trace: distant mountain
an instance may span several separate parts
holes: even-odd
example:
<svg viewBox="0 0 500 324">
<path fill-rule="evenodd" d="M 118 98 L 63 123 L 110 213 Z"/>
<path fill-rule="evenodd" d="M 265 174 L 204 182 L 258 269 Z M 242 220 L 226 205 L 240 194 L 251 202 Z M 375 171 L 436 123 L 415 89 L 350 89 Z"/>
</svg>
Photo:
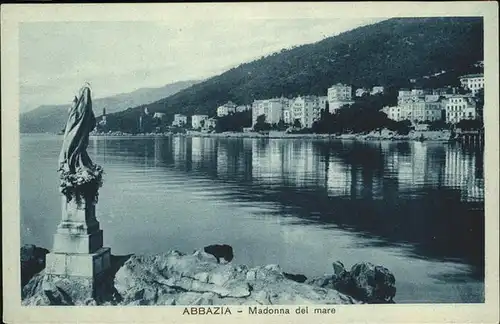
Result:
<svg viewBox="0 0 500 324">
<path fill-rule="evenodd" d="M 200 81 L 182 81 L 163 86 L 159 88 L 142 88 L 131 92 L 93 100 L 93 109 L 96 116 L 100 116 L 104 107 L 107 114 L 119 112 L 128 108 L 153 102 L 172 95 L 195 84 Z M 43 105 L 31 111 L 21 114 L 20 119 L 20 129 L 21 133 L 33 133 L 58 132 L 64 127 L 67 116 L 68 105 Z"/>
<path fill-rule="evenodd" d="M 174 113 L 214 115 L 217 107 L 230 100 L 238 104 L 250 104 L 255 99 L 261 99 L 284 95 L 288 97 L 307 94 L 325 95 L 328 87 L 339 82 L 351 84 L 355 87 L 367 87 L 378 85 L 389 87 L 411 87 L 410 79 L 417 79 L 445 71 L 447 76 L 469 73 L 474 63 L 483 60 L 483 19 L 474 17 L 444 17 L 440 18 L 396 18 L 354 29 L 318 42 L 280 51 L 266 57 L 239 66 L 179 92 L 167 98 L 108 116 L 108 124 L 112 129 L 132 132 L 136 131 L 139 114 L 146 107 L 152 112 L 165 112 L 170 119 Z M 450 78 L 433 78 L 435 85 L 449 82 Z"/>
</svg>

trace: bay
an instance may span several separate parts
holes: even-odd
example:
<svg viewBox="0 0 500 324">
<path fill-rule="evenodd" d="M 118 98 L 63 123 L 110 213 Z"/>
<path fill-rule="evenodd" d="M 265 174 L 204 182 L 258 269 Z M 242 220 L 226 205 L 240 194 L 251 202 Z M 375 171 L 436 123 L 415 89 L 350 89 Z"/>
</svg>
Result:
<svg viewBox="0 0 500 324">
<path fill-rule="evenodd" d="M 100 191 L 97 214 L 104 232 L 104 244 L 112 249 L 113 254 L 149 254 L 165 252 L 172 249 L 189 252 L 210 244 L 225 243 L 234 247 L 234 263 L 250 265 L 279 264 L 285 272 L 304 274 L 308 277 L 332 272 L 331 262 L 339 259 L 348 267 L 363 261 L 383 265 L 395 273 L 397 289 L 396 303 L 484 302 L 484 177 L 482 148 L 458 143 L 404 142 L 378 141 L 369 142 L 290 139 L 268 139 L 177 137 L 91 137 L 88 150 L 93 160 L 105 168 L 104 185 Z M 21 135 L 20 165 L 21 243 L 51 248 L 53 235 L 61 217 L 57 160 L 63 137 L 50 135 Z"/>
</svg>

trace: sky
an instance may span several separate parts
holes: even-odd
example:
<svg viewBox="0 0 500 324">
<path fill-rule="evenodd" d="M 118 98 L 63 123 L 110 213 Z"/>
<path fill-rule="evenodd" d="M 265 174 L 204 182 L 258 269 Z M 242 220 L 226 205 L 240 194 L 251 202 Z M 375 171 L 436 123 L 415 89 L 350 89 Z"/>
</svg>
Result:
<svg viewBox="0 0 500 324">
<path fill-rule="evenodd" d="M 235 66 L 292 46 L 315 42 L 357 27 L 383 20 L 374 18 L 352 19 L 251 19 L 242 19 L 193 20 L 159 21 L 134 21 L 112 22 L 101 21 L 69 22 L 22 22 L 19 27 L 20 113 L 34 109 L 41 105 L 58 104 L 68 104 L 84 82 L 90 82 L 95 99 L 147 87 L 159 87 L 174 82 L 188 80 L 201 80 L 221 73 Z"/>
</svg>

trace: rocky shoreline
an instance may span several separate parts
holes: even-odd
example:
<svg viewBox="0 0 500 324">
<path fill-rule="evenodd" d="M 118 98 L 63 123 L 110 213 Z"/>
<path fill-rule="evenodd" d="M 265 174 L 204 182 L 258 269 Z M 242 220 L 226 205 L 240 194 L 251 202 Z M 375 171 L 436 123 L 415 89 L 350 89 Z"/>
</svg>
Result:
<svg viewBox="0 0 500 324">
<path fill-rule="evenodd" d="M 396 293 L 395 278 L 388 269 L 365 262 L 355 264 L 348 271 L 339 260 L 333 263 L 332 274 L 311 278 L 286 273 L 277 265 L 270 265 L 251 267 L 233 264 L 223 260 L 218 262 L 219 257 L 201 250 L 188 255 L 175 250 L 162 254 L 138 256 L 140 255 L 112 256 L 110 269 L 102 278 L 94 298 L 88 298 L 89 285 L 85 278 L 78 279 L 46 275 L 44 271 L 46 250 L 32 245 L 26 245 L 21 248 L 22 305 L 29 306 L 58 305 L 244 305 L 337 304 L 392 303 Z"/>
<path fill-rule="evenodd" d="M 311 139 L 334 140 L 380 141 L 424 141 L 447 142 L 453 139 L 450 131 L 412 131 L 405 135 L 399 134 L 395 132 L 386 130 L 381 131 L 374 131 L 362 134 L 308 134 L 277 132 L 271 132 L 264 134 L 253 132 L 235 132 L 211 133 L 192 131 L 188 131 L 185 133 L 171 133 L 173 132 L 159 133 L 133 134 L 119 132 L 97 133 L 91 133 L 92 136 L 127 137 L 166 137 L 173 136 L 196 137 L 225 138 L 258 138 L 281 139 Z"/>
</svg>

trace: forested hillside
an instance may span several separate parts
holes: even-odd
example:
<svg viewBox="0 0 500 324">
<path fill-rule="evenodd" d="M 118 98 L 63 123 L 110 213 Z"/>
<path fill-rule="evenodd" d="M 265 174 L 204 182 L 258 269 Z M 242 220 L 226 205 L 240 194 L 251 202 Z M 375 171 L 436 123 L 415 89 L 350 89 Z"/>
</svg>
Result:
<svg viewBox="0 0 500 324">
<path fill-rule="evenodd" d="M 243 64 L 222 74 L 195 85 L 167 98 L 118 113 L 108 117 L 110 129 L 132 132 L 136 131 L 139 114 L 146 107 L 152 112 L 165 112 L 170 118 L 174 113 L 214 115 L 217 106 L 230 100 L 239 104 L 249 104 L 255 99 L 261 99 L 284 95 L 290 97 L 305 94 L 325 95 L 328 87 L 338 82 L 351 84 L 355 87 L 367 87 L 378 85 L 397 88 L 411 86 L 409 79 L 416 79 L 446 71 L 441 77 L 432 78 L 433 86 L 455 82 L 458 75 L 473 72 L 473 64 L 483 59 L 483 18 L 453 17 L 445 18 L 397 18 L 358 28 L 318 42 L 284 50 L 252 62 Z"/>
</svg>

